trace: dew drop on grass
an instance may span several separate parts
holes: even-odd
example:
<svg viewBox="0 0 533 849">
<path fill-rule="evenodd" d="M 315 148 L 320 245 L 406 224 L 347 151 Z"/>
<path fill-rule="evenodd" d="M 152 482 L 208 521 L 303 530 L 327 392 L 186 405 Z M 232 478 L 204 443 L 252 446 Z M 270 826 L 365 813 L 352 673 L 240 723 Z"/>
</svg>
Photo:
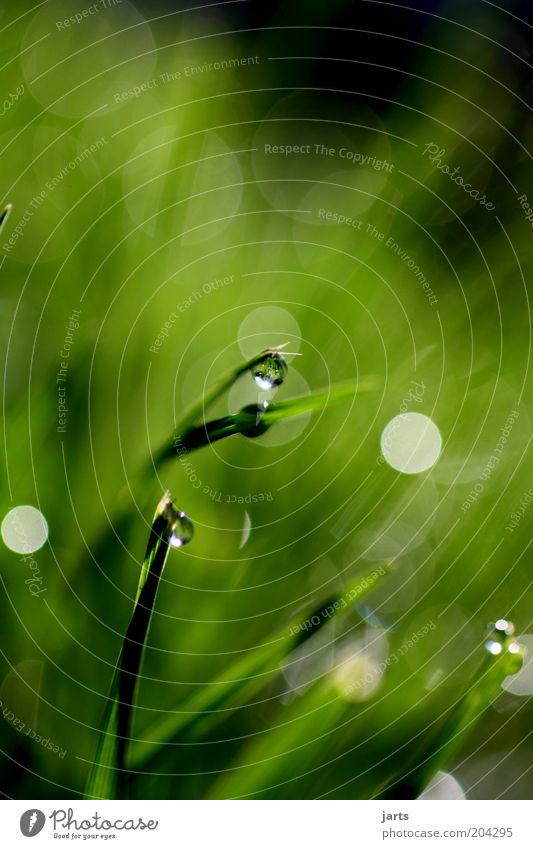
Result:
<svg viewBox="0 0 533 849">
<path fill-rule="evenodd" d="M 508 675 L 512 675 L 517 673 L 521 669 L 523 660 L 523 648 L 513 639 L 514 629 L 513 624 L 507 620 L 503 619 L 498 619 L 490 628 L 489 634 L 485 643 L 485 648 L 492 656 L 498 656 L 505 652 L 507 656 L 505 659 L 505 670 Z"/>
<path fill-rule="evenodd" d="M 179 548 L 191 541 L 194 531 L 193 524 L 190 518 L 183 512 L 179 512 L 177 520 L 172 529 L 172 532 L 169 541 L 170 547 Z"/>
<path fill-rule="evenodd" d="M 485 647 L 489 653 L 495 656 L 501 654 L 503 647 L 499 641 L 490 639 L 485 642 Z"/>
<path fill-rule="evenodd" d="M 283 356 L 277 352 L 267 354 L 257 363 L 252 367 L 251 371 L 256 384 L 262 391 L 268 391 L 281 385 L 284 381 L 288 371 L 287 365 Z"/>
<path fill-rule="evenodd" d="M 254 438 L 261 435 L 267 431 L 272 424 L 266 423 L 263 418 L 269 407 L 267 400 L 258 403 L 245 406 L 236 416 L 241 434 L 249 438 Z"/>
</svg>

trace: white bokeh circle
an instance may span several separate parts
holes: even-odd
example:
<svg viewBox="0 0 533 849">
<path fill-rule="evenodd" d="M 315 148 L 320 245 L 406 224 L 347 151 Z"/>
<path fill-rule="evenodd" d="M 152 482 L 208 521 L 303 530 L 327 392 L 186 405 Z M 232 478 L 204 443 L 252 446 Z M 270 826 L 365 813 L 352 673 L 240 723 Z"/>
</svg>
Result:
<svg viewBox="0 0 533 849">
<path fill-rule="evenodd" d="M 298 323 L 291 313 L 285 309 L 277 306 L 262 306 L 250 312 L 241 323 L 238 333 L 238 343 L 242 354 L 246 357 L 252 357 L 260 350 L 269 346 L 281 345 L 288 343 L 287 347 L 289 351 L 297 353 L 300 349 L 301 341 L 301 331 Z"/>
<path fill-rule="evenodd" d="M 522 696 L 528 696 L 533 695 L 533 634 L 525 634 L 516 638 L 517 643 L 525 649 L 525 657 L 521 668 L 518 673 L 506 677 L 502 684 L 502 688 L 513 695 Z"/>
<path fill-rule="evenodd" d="M 20 554 L 28 554 L 37 551 L 44 545 L 48 538 L 48 525 L 44 516 L 38 509 L 30 505 L 20 505 L 10 510 L 3 519 L 1 527 L 1 534 L 5 545 L 11 550 Z"/>
<path fill-rule="evenodd" d="M 409 412 L 397 415 L 389 422 L 383 431 L 381 438 L 381 450 L 384 458 L 389 465 L 396 470 L 406 474 L 416 474 L 426 471 L 436 463 L 442 450 L 442 439 L 439 429 L 431 419 L 423 414 Z"/>
</svg>

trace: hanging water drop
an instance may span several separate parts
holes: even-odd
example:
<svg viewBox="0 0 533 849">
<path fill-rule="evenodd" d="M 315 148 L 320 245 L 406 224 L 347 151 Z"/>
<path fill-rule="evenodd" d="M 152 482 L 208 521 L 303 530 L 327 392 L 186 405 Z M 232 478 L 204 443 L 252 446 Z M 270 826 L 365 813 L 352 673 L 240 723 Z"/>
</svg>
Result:
<svg viewBox="0 0 533 849">
<path fill-rule="evenodd" d="M 175 548 L 179 548 L 191 541 L 194 531 L 193 523 L 189 517 L 183 512 L 179 512 L 175 524 L 173 525 L 171 534 L 169 538 L 169 545 Z"/>
<path fill-rule="evenodd" d="M 262 391 L 268 391 L 281 385 L 284 381 L 288 371 L 288 368 L 285 360 L 281 353 L 277 352 L 267 352 L 261 359 L 252 366 L 251 371 L 256 384 Z"/>
<path fill-rule="evenodd" d="M 265 433 L 270 427 L 272 422 L 265 421 L 264 417 L 270 406 L 267 401 L 262 401 L 257 404 L 247 405 L 235 416 L 240 433 L 245 436 L 251 438 L 257 437 Z"/>
</svg>

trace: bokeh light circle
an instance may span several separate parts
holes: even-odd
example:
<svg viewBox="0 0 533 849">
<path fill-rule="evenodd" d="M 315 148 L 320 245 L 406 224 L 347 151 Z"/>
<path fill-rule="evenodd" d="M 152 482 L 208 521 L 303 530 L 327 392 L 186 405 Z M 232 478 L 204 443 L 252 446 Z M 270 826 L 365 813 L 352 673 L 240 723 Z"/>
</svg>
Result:
<svg viewBox="0 0 533 849">
<path fill-rule="evenodd" d="M 38 550 L 46 543 L 48 536 L 48 527 L 45 517 L 37 508 L 29 505 L 21 505 L 10 510 L 3 519 L 1 527 L 1 535 L 6 546 L 13 551 L 20 554 L 29 554 Z"/>
<path fill-rule="evenodd" d="M 440 455 L 442 447 L 442 438 L 439 430 L 435 423 L 428 417 L 420 413 L 400 413 L 388 423 L 381 436 L 381 448 L 383 456 L 388 464 L 396 470 L 406 474 L 415 474 L 423 472 L 431 468 L 437 461 Z"/>
<path fill-rule="evenodd" d="M 245 357 L 252 357 L 259 351 L 270 346 L 283 345 L 288 342 L 287 349 L 292 352 L 299 352 L 301 344 L 301 332 L 298 322 L 286 309 L 276 306 L 263 306 L 255 309 L 248 314 L 239 326 L 238 341 L 241 352 Z"/>
<path fill-rule="evenodd" d="M 513 675 L 506 677 L 502 684 L 502 688 L 513 695 L 522 696 L 528 696 L 533 695 L 533 634 L 525 634 L 516 638 L 516 642 L 525 649 L 525 657 L 521 668 L 519 672 Z"/>
</svg>

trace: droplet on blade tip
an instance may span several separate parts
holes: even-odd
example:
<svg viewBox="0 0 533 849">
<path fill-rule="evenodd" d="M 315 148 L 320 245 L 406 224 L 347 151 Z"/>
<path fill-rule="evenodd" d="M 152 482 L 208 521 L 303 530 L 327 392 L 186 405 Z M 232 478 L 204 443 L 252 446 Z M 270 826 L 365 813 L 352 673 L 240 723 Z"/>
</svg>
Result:
<svg viewBox="0 0 533 849">
<path fill-rule="evenodd" d="M 257 386 L 263 391 L 269 391 L 281 385 L 284 381 L 288 371 L 288 368 L 284 358 L 281 353 L 273 351 L 268 351 L 251 369 L 252 375 Z"/>
<path fill-rule="evenodd" d="M 487 640 L 485 643 L 485 647 L 489 653 L 495 656 L 501 654 L 503 647 L 501 643 L 497 641 L 493 640 Z"/>
<path fill-rule="evenodd" d="M 182 511 L 178 512 L 178 517 L 172 528 L 171 534 L 169 538 L 169 545 L 174 548 L 179 548 L 190 542 L 193 536 L 194 532 L 193 524 L 190 518 Z"/>
<path fill-rule="evenodd" d="M 514 633 L 514 625 L 507 620 L 503 619 L 498 619 L 493 626 L 495 630 L 504 634 L 511 637 Z"/>
</svg>

